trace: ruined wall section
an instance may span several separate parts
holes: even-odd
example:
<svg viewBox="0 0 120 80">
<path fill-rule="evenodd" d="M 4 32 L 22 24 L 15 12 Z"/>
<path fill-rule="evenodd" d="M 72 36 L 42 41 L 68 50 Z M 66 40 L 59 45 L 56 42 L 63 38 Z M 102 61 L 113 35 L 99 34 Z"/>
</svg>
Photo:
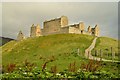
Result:
<svg viewBox="0 0 120 80">
<path fill-rule="evenodd" d="M 35 33 L 37 37 L 38 36 L 42 36 L 42 31 L 41 33 L 40 25 L 37 24 Z"/>
<path fill-rule="evenodd" d="M 100 32 L 98 25 L 94 25 L 96 26 L 94 28 L 88 27 L 88 32 L 91 34 L 89 35 L 98 36 L 99 38 Z"/>
<path fill-rule="evenodd" d="M 65 16 L 61 16 L 61 27 L 64 27 L 68 25 L 68 18 Z"/>
<path fill-rule="evenodd" d="M 85 30 L 84 28 L 85 28 L 84 22 L 80 22 L 79 24 L 79 28 L 81 32 Z"/>
<path fill-rule="evenodd" d="M 23 35 L 22 31 L 19 31 L 17 38 L 18 41 L 20 41 L 24 39 L 25 39 L 24 34 Z"/>
<path fill-rule="evenodd" d="M 98 25 L 95 25 L 95 33 L 94 31 L 95 35 L 95 36 L 99 36 L 100 34 L 99 33 L 99 29 Z"/>
<path fill-rule="evenodd" d="M 35 30 L 34 23 L 31 27 L 30 33 L 30 37 L 35 37 L 35 32 L 36 28 Z"/>
<path fill-rule="evenodd" d="M 49 21 L 45 21 L 43 24 L 44 28 L 43 33 L 43 35 L 54 34 L 59 33 L 60 32 L 61 24 L 61 18 L 57 18 L 59 19 L 53 19 Z"/>
<path fill-rule="evenodd" d="M 61 28 L 60 33 L 69 33 L 69 26 L 65 26 Z"/>
<path fill-rule="evenodd" d="M 42 32 L 39 25 L 37 23 L 37 26 L 34 26 L 34 23 L 31 27 L 30 33 L 30 37 L 42 36 Z"/>
<path fill-rule="evenodd" d="M 56 34 L 63 32 L 63 28 L 62 27 L 65 27 L 66 25 L 68 25 L 68 18 L 66 16 L 61 16 L 60 18 L 53 19 L 46 21 L 43 23 L 43 26 L 44 26 L 43 30 L 42 30 L 43 35 Z M 64 30 L 65 32 L 66 30 Z M 61 28 L 62 28 L 62 29 Z M 66 28 L 65 29 L 66 29 Z"/>
<path fill-rule="evenodd" d="M 75 25 L 70 25 L 69 28 L 69 33 L 72 33 L 81 34 L 79 27 L 79 24 L 73 24 Z"/>
<path fill-rule="evenodd" d="M 70 26 L 69 30 L 69 34 L 70 33 L 82 34 L 86 34 L 86 33 L 84 29 L 85 25 L 84 27 L 84 22 L 80 22 L 79 24 L 70 25 L 69 28 Z"/>
</svg>

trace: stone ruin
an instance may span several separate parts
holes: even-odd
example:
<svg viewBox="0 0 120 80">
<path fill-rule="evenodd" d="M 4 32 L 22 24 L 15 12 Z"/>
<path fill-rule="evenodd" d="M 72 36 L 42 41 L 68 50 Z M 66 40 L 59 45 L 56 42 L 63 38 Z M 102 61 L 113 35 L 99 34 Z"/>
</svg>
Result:
<svg viewBox="0 0 120 80">
<path fill-rule="evenodd" d="M 81 34 L 86 34 L 96 36 L 98 37 L 99 35 L 99 30 L 100 32 L 98 25 L 95 25 L 94 29 L 93 27 L 92 29 L 89 25 L 88 30 L 85 30 L 85 27 L 84 22 L 81 22 L 77 24 L 69 25 L 68 22 L 68 18 L 66 16 L 62 16 L 59 18 L 57 18 L 49 20 L 43 22 L 43 26 L 42 30 L 40 26 L 38 23 L 35 27 L 34 23 L 31 27 L 30 33 L 30 37 L 34 37 L 47 35 L 56 34 L 70 33 Z M 17 40 L 22 40 L 24 37 L 23 33 L 20 31 L 18 35 Z"/>
</svg>

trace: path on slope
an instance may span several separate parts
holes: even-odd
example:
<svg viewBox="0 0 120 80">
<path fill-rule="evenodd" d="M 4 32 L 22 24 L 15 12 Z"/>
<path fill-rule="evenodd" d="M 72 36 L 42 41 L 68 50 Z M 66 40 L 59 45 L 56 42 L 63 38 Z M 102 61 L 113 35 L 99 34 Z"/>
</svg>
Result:
<svg viewBox="0 0 120 80">
<path fill-rule="evenodd" d="M 91 53 L 92 49 L 95 47 L 96 41 L 96 39 L 99 37 L 95 37 L 92 43 L 85 51 L 85 57 L 89 59 L 100 61 L 100 60 L 104 61 L 113 62 L 120 62 L 120 61 L 115 61 L 104 59 L 102 57 L 102 59 L 98 57 L 92 56 Z"/>
</svg>

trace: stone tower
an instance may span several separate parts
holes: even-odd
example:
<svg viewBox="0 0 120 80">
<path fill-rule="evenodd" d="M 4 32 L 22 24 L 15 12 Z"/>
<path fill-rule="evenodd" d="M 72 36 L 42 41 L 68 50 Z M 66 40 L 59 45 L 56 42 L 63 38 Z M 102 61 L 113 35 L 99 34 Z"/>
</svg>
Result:
<svg viewBox="0 0 120 80">
<path fill-rule="evenodd" d="M 22 32 L 23 31 L 19 31 L 17 38 L 18 41 L 20 41 L 24 39 L 25 38 Z"/>
<path fill-rule="evenodd" d="M 89 26 L 88 29 L 88 33 L 91 33 L 91 26 Z"/>
<path fill-rule="evenodd" d="M 95 25 L 95 36 L 99 36 L 99 29 L 98 25 Z"/>
<path fill-rule="evenodd" d="M 97 26 L 96 24 L 94 28 L 91 28 L 91 34 L 94 36 L 99 36 L 99 29 L 98 24 Z"/>
<path fill-rule="evenodd" d="M 39 25 L 37 23 L 37 26 L 34 26 L 34 23 L 31 27 L 30 37 L 42 36 L 41 35 L 41 30 Z"/>
<path fill-rule="evenodd" d="M 68 24 L 68 20 L 67 16 L 61 16 L 61 27 L 67 26 Z"/>
<path fill-rule="evenodd" d="M 84 33 L 84 29 L 85 25 L 84 27 L 84 22 L 80 22 L 79 24 L 79 28 L 81 32 L 82 35 Z"/>
</svg>

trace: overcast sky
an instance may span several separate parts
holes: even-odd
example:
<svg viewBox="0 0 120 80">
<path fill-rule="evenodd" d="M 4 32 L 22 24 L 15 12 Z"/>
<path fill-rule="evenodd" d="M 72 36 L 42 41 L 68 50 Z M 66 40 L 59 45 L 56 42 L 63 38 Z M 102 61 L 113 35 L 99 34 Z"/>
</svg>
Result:
<svg viewBox="0 0 120 80">
<path fill-rule="evenodd" d="M 36 24 L 40 24 L 41 27 L 43 27 L 43 23 L 45 20 L 49 20 L 54 18 L 59 17 L 63 15 L 67 16 L 69 20 L 69 24 L 80 23 L 78 22 L 83 21 L 85 24 L 86 29 L 89 25 L 92 27 L 94 27 L 97 23 L 100 29 L 100 35 L 102 36 L 106 36 L 110 37 L 115 38 L 117 39 L 118 35 L 118 3 L 116 2 L 70 2 L 64 2 L 58 3 L 56 2 L 52 3 L 43 2 L 45 3 L 39 2 L 35 3 L 33 2 L 29 3 L 27 2 L 17 3 L 13 2 L 15 3 L 10 2 L 12 3 L 2 3 L 2 36 L 7 37 L 13 38 L 16 39 L 17 35 L 20 30 L 26 35 L 24 36 L 29 36 L 30 34 L 30 28 L 33 23 Z"/>
</svg>

